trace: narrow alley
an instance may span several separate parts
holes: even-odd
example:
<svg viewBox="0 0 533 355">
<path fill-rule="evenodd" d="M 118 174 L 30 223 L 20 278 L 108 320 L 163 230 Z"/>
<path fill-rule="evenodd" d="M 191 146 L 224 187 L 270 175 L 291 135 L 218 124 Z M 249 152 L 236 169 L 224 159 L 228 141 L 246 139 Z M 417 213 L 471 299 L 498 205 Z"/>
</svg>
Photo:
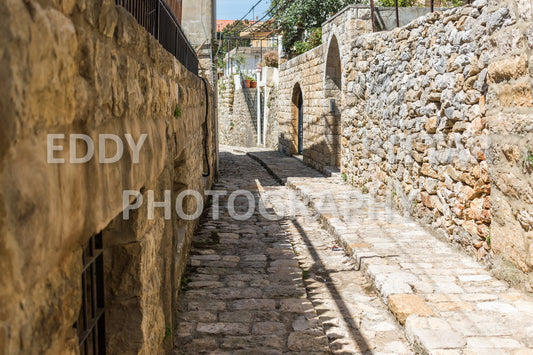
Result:
<svg viewBox="0 0 533 355">
<path fill-rule="evenodd" d="M 504 355 L 533 355 L 533 0 L 73 0 L 0 0 L 0 114 L 0 355 L 39 354 L 128 354 L 186 355 L 207 354 Z"/>
<path fill-rule="evenodd" d="M 209 208 L 199 231 L 193 241 L 192 255 L 180 301 L 180 322 L 177 336 L 178 352 L 184 354 L 200 353 L 227 354 L 313 354 L 340 353 L 350 354 L 379 353 L 410 354 L 410 350 L 399 326 L 364 278 L 330 235 L 324 231 L 309 209 L 284 186 L 279 185 L 260 164 L 238 150 L 221 153 L 221 176 L 215 189 L 228 191 L 228 195 L 220 197 L 220 219 L 213 219 L 213 207 Z M 252 217 L 239 221 L 231 217 L 228 211 L 228 196 L 235 190 L 250 191 L 258 203 Z M 235 211 L 243 216 L 248 210 L 248 199 L 243 196 L 235 200 Z M 313 170 L 304 168 L 299 173 L 317 177 L 322 176 Z M 286 216 L 276 221 L 275 213 Z"/>
</svg>

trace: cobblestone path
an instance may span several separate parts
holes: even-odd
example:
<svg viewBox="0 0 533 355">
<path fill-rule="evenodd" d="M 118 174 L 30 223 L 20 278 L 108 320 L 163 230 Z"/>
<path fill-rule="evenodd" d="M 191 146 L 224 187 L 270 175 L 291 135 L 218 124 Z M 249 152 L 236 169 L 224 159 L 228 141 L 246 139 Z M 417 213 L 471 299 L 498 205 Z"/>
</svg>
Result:
<svg viewBox="0 0 533 355">
<path fill-rule="evenodd" d="M 182 354 L 323 354 L 332 353 L 359 354 L 412 354 L 400 328 L 378 296 L 374 294 L 364 278 L 312 215 L 308 208 L 294 198 L 287 187 L 280 186 L 261 165 L 245 155 L 223 152 L 221 156 L 221 177 L 215 189 L 228 191 L 228 195 L 220 197 L 219 219 L 213 218 L 217 211 L 211 206 L 195 237 L 189 265 L 179 303 L 180 312 L 176 340 L 176 352 Z M 258 203 L 250 218 L 239 220 L 231 217 L 227 206 L 233 202 L 237 213 L 243 216 L 248 210 L 248 197 L 241 195 L 235 199 L 229 197 L 232 191 L 248 190 Z M 282 213 L 288 207 L 294 208 L 294 212 L 279 220 L 274 220 L 275 212 Z M 261 209 L 270 214 L 270 219 L 261 215 Z"/>
</svg>

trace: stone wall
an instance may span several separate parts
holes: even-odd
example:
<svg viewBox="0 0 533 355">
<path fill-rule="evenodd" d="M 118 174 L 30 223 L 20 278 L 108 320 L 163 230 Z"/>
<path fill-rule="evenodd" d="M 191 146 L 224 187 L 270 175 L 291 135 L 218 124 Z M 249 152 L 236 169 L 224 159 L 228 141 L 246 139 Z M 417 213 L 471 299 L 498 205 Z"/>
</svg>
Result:
<svg viewBox="0 0 533 355">
<path fill-rule="evenodd" d="M 349 43 L 360 34 L 371 31 L 370 12 L 369 7 L 350 6 L 323 25 L 323 45 L 280 65 L 278 103 L 280 131 L 279 146 L 281 151 L 287 154 L 297 154 L 298 129 L 297 118 L 298 113 L 297 102 L 297 95 L 300 89 L 303 96 L 303 158 L 306 163 L 320 170 L 325 171 L 331 167 L 340 166 L 340 135 L 341 109 L 343 105 L 343 99 L 342 90 L 344 83 L 342 72 L 350 57 L 350 50 Z M 330 105 L 330 98 L 336 100 L 332 108 Z M 336 67 L 331 74 L 327 69 Z M 328 53 L 334 54 L 328 57 Z"/>
<path fill-rule="evenodd" d="M 343 112 L 343 170 L 349 181 L 374 193 L 391 198 L 396 206 L 414 216 L 437 233 L 461 244 L 481 257 L 485 256 L 490 248 L 483 243 L 490 233 L 490 190 L 485 153 L 486 136 L 484 113 L 486 87 L 485 80 L 489 58 L 485 39 L 489 30 L 486 25 L 489 16 L 486 8 L 464 7 L 423 17 L 404 27 L 382 33 L 362 35 L 352 43 L 352 58 L 344 73 L 347 81 L 346 102 Z"/>
<path fill-rule="evenodd" d="M 345 8 L 325 22 L 322 26 L 322 43 L 328 43 L 332 35 L 335 35 L 342 44 L 342 57 L 348 59 L 350 52 L 350 43 L 358 36 L 363 33 L 372 32 L 372 26 L 370 20 L 371 12 L 369 6 L 361 5 L 350 5 Z"/>
<path fill-rule="evenodd" d="M 265 146 L 274 150 L 279 150 L 279 135 L 280 129 L 278 117 L 279 117 L 278 94 L 278 82 L 276 85 L 268 86 L 270 85 L 265 86 L 265 105 L 266 133 Z"/>
<path fill-rule="evenodd" d="M 303 128 L 303 157 L 305 162 L 313 165 L 326 159 L 328 149 L 324 139 L 326 135 L 322 94 L 322 71 L 324 46 L 320 46 L 308 52 L 281 65 L 280 71 L 279 96 L 279 102 L 278 106 L 280 131 L 279 142 L 280 151 L 289 154 L 297 154 L 298 128 L 297 124 L 298 114 L 297 104 L 299 91 L 303 98 L 303 113 L 304 117 Z"/>
<path fill-rule="evenodd" d="M 219 136 L 220 144 L 227 145 L 247 147 L 255 147 L 257 144 L 257 131 L 254 123 L 241 85 L 237 75 L 234 79 L 233 75 L 230 77 L 224 77 L 219 80 L 218 87 L 218 114 Z M 256 93 L 256 89 L 249 89 L 251 94 L 255 99 Z"/>
<path fill-rule="evenodd" d="M 199 74 L 210 82 L 215 87 L 216 69 L 212 59 L 213 39 L 216 38 L 216 0 L 181 0 L 181 12 L 180 16 L 181 26 L 190 43 L 195 50 L 199 60 Z"/>
<path fill-rule="evenodd" d="M 28 353 L 77 353 L 78 340 L 74 326 L 80 312 L 81 290 L 82 249 L 91 236 L 103 231 L 104 241 L 107 345 L 109 353 L 170 353 L 173 346 L 174 303 L 196 221 L 180 221 L 173 209 L 168 220 L 164 218 L 163 208 L 155 208 L 155 218 L 148 220 L 146 206 L 151 189 L 157 202 L 164 200 L 164 190 L 170 190 L 173 200 L 182 189 L 204 190 L 212 184 L 215 159 L 213 94 L 210 89 L 207 122 L 205 117 L 208 100 L 202 80 L 190 73 L 167 52 L 122 8 L 115 6 L 114 1 L 15 1 L 0 2 L 0 90 L 3 94 L 0 98 L 3 127 L 0 136 L 0 352 L 5 354 Z M 95 143 L 96 158 L 84 164 L 69 163 L 69 134 L 87 134 Z M 122 138 L 125 156 L 116 163 L 99 164 L 98 134 L 114 134 Z M 123 221 L 123 190 L 142 191 L 144 206 L 133 213 L 129 221 Z M 64 146 L 63 151 L 55 151 L 55 158 L 66 158 L 66 164 L 52 164 L 47 161 L 47 134 L 64 134 L 67 139 L 54 142 Z M 147 135 L 136 165 L 124 135 L 130 133 L 137 142 L 142 133 Z M 208 147 L 210 177 L 201 177 L 209 169 L 203 152 L 205 143 Z M 112 143 L 106 147 L 107 157 L 112 156 L 116 150 Z M 194 200 L 186 200 L 187 209 L 194 207 Z M 83 145 L 78 143 L 78 154 L 83 154 Z"/>
<path fill-rule="evenodd" d="M 531 151 L 531 73 L 531 5 L 528 1 L 488 4 L 483 0 L 478 0 L 472 5 L 426 15 L 403 27 L 386 32 L 370 33 L 369 17 L 364 7 L 350 7 L 323 25 L 323 45 L 281 65 L 279 98 L 280 114 L 280 150 L 295 155 L 294 92 L 299 83 L 304 97 L 304 162 L 323 170 L 333 163 L 328 158 L 339 153 L 343 178 L 367 192 L 387 198 L 393 205 L 414 217 L 437 234 L 460 245 L 469 253 L 493 264 L 503 278 L 517 280 L 524 286 L 525 275 L 531 270 L 530 254 L 533 250 L 531 230 Z M 336 124 L 341 126 L 340 146 L 328 140 Z M 336 52 L 340 57 L 342 81 L 334 80 L 337 70 L 333 64 Z M 335 113 L 328 121 L 329 98 L 335 98 Z M 512 270 L 517 267 L 522 271 L 520 278 Z M 338 47 L 332 44 L 337 38 Z"/>
<path fill-rule="evenodd" d="M 502 267 L 497 268 L 502 277 L 509 278 L 526 285 L 533 291 L 533 274 L 527 279 L 523 273 L 513 272 L 509 264 L 515 265 L 520 271 L 527 273 L 531 271 L 533 264 L 533 115 L 532 77 L 533 59 L 532 55 L 533 43 L 532 5 L 530 1 L 521 0 L 496 3 L 494 16 L 506 25 L 495 28 L 490 40 L 490 63 L 488 67 L 488 75 L 487 110 L 486 117 L 491 145 L 489 152 L 489 170 L 491 182 L 491 201 L 493 218 L 490 231 L 492 247 L 497 257 L 495 262 Z"/>
</svg>

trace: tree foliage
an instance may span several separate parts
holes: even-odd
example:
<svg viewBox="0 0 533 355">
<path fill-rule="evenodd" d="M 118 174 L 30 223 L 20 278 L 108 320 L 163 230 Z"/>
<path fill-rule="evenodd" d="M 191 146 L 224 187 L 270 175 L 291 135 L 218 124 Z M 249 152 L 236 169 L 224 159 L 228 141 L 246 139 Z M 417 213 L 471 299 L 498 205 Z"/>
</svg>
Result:
<svg viewBox="0 0 533 355">
<path fill-rule="evenodd" d="M 236 21 L 235 23 L 227 25 L 221 32 L 218 32 L 218 37 L 221 41 L 219 47 L 215 49 L 217 54 L 216 62 L 218 67 L 223 67 L 224 63 L 223 59 L 228 52 L 237 47 L 250 47 L 251 43 L 251 39 L 236 39 L 243 30 L 249 27 L 250 23 L 247 19 L 243 21 Z"/>
<path fill-rule="evenodd" d="M 291 54 L 295 54 L 303 50 L 312 48 L 317 45 L 316 40 L 316 31 L 311 30 L 321 26 L 331 15 L 336 13 L 347 5 L 351 4 L 365 2 L 362 0 L 271 0 L 270 8 L 274 10 L 274 19 L 278 28 L 280 29 L 283 35 L 283 43 L 285 50 Z M 309 42 L 311 38 L 313 43 Z"/>
</svg>

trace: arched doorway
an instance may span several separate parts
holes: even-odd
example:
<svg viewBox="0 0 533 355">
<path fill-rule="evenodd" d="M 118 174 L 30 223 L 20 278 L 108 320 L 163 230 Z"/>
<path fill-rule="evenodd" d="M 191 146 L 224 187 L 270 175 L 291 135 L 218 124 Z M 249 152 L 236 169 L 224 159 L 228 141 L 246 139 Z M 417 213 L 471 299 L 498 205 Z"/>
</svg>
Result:
<svg viewBox="0 0 533 355">
<path fill-rule="evenodd" d="M 342 67 L 339 44 L 335 35 L 333 35 L 330 41 L 327 55 L 324 82 L 324 93 L 329 105 L 329 112 L 326 118 L 326 137 L 328 137 L 327 143 L 331 152 L 330 159 L 327 163 L 332 166 L 340 167 L 341 149 L 341 115 L 342 85 Z"/>
<path fill-rule="evenodd" d="M 297 83 L 293 89 L 291 111 L 292 116 L 291 125 L 292 136 L 293 154 L 301 155 L 303 152 L 303 101 L 303 96 L 300 85 Z"/>
</svg>

